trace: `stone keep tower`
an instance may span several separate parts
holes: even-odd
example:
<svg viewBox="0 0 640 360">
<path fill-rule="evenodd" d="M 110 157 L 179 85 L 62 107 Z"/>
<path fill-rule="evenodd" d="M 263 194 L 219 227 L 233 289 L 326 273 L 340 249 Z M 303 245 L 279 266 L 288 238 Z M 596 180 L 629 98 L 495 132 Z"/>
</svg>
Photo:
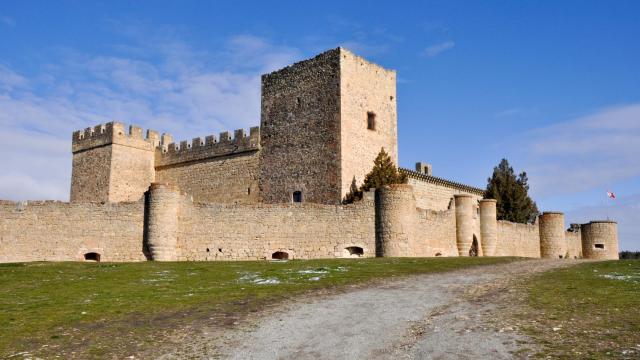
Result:
<svg viewBox="0 0 640 360">
<path fill-rule="evenodd" d="M 143 129 L 130 125 L 128 133 L 122 123 L 113 122 L 74 132 L 72 140 L 73 163 L 72 168 L 72 179 L 70 197 L 70 202 L 109 202 L 138 201 L 154 179 L 154 151 L 160 140 L 157 131 L 147 131 L 146 137 L 143 137 Z"/>
<path fill-rule="evenodd" d="M 373 165 L 373 161 L 381 148 L 385 149 L 397 165 L 396 74 L 353 54 L 342 48 L 337 48 L 262 77 L 260 187 L 262 201 L 268 203 L 299 201 L 329 204 L 338 204 L 346 194 L 354 178 L 359 186 Z"/>
</svg>

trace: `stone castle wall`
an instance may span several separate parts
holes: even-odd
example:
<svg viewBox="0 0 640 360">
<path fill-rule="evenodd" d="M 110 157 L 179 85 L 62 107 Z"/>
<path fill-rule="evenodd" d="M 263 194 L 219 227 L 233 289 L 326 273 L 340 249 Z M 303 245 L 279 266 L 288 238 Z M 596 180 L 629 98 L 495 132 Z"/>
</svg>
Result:
<svg viewBox="0 0 640 360">
<path fill-rule="evenodd" d="M 371 169 L 375 159 L 382 147 L 387 152 L 394 163 L 398 164 L 397 135 L 396 73 L 364 59 L 344 49 L 339 49 L 340 63 L 340 124 L 341 171 L 342 175 L 341 184 L 341 196 L 344 197 L 349 192 L 352 181 L 355 179 L 358 186 L 362 184 L 365 176 Z M 373 116 L 374 129 L 368 129 L 368 116 Z"/>
<path fill-rule="evenodd" d="M 416 205 L 421 208 L 441 211 L 453 208 L 453 199 L 455 194 L 467 194 L 472 196 L 476 202 L 483 198 L 484 192 L 483 190 L 460 184 L 432 176 L 423 174 L 407 169 L 399 169 L 408 176 L 408 184 L 413 186 L 416 199 Z"/>
<path fill-rule="evenodd" d="M 455 210 L 450 210 L 438 211 L 421 209 L 417 208 L 417 222 L 415 230 L 415 235 L 417 239 L 415 248 L 416 256 L 426 257 L 449 256 L 458 256 L 458 251 L 456 245 L 456 227 Z"/>
<path fill-rule="evenodd" d="M 575 259 L 583 257 L 582 250 L 582 236 L 580 227 L 575 228 L 570 231 L 565 231 L 565 238 L 567 250 L 567 254 L 566 258 Z"/>
<path fill-rule="evenodd" d="M 156 180 L 160 182 L 174 184 L 193 196 L 197 201 L 204 202 L 232 203 L 249 204 L 257 203 L 259 199 L 258 179 L 259 169 L 259 152 L 253 151 L 239 154 L 194 161 L 192 162 L 166 166 L 158 168 L 156 172 Z"/>
<path fill-rule="evenodd" d="M 287 253 L 289 259 L 303 259 L 351 257 L 348 248 L 357 247 L 362 249 L 364 257 L 375 257 L 375 219 L 373 193 L 361 202 L 350 205 L 294 204 L 227 205 L 219 204 L 199 204 L 185 201 L 180 209 L 178 245 L 181 260 L 252 260 L 271 259 L 275 252 Z"/>
<path fill-rule="evenodd" d="M 498 221 L 497 228 L 497 242 L 495 252 L 495 256 L 515 256 L 540 258 L 540 236 L 538 224 L 526 224 L 514 223 L 506 221 Z"/>
<path fill-rule="evenodd" d="M 478 255 L 500 256 L 540 257 L 542 248 L 540 224 L 518 224 L 489 218 L 495 202 L 483 201 L 479 209 L 470 195 L 457 195 L 454 209 L 439 211 L 417 208 L 411 185 L 400 184 L 367 193 L 362 201 L 350 205 L 298 204 L 210 204 L 193 202 L 192 197 L 173 185 L 153 184 L 143 201 L 124 203 L 67 203 L 51 201 L 23 203 L 0 201 L 0 262 L 37 261 L 82 261 L 86 253 L 98 253 L 101 261 L 142 261 L 148 258 L 159 260 L 246 260 L 269 259 L 277 252 L 286 253 L 289 259 L 390 256 L 410 257 L 467 256 L 475 240 Z M 566 256 L 605 259 L 617 259 L 617 230 L 614 222 L 592 222 L 561 233 Z"/>
<path fill-rule="evenodd" d="M 84 261 L 84 254 L 94 252 L 101 255 L 100 261 L 142 261 L 146 259 L 143 248 L 144 201 L 117 204 L 81 203 L 66 203 L 54 201 L 12 202 L 0 201 L 0 262 L 53 261 Z"/>
</svg>

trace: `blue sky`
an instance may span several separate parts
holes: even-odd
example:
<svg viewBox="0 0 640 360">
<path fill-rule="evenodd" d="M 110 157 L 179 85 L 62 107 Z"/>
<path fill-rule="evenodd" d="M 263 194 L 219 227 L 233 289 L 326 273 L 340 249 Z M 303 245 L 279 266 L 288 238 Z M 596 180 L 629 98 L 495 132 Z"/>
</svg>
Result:
<svg viewBox="0 0 640 360">
<path fill-rule="evenodd" d="M 564 210 L 569 223 L 609 217 L 618 220 L 622 249 L 640 249 L 640 1 L 572 1 L 418 2 L 414 3 L 322 1 L 308 4 L 299 1 L 255 2 L 126 1 L 90 2 L 9 1 L 0 3 L 0 147 L 1 158 L 0 195 L 2 199 L 68 199 L 71 155 L 70 132 L 114 119 L 172 133 L 179 140 L 259 124 L 259 75 L 340 45 L 398 72 L 399 139 L 400 165 L 411 168 L 416 161 L 431 162 L 435 175 L 482 187 L 498 161 L 505 156 L 518 171 L 528 171 L 532 194 L 542 210 Z M 607 189 L 618 193 L 615 202 L 606 198 Z"/>
</svg>

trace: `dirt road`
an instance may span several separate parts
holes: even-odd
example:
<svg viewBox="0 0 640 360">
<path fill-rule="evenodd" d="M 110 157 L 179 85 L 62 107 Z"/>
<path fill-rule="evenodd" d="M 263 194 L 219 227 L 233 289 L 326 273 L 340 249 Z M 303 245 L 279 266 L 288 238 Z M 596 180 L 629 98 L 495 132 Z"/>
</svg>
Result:
<svg viewBox="0 0 640 360">
<path fill-rule="evenodd" d="M 416 276 L 391 281 L 372 287 L 315 299 L 303 299 L 286 305 L 280 310 L 264 317 L 254 319 L 236 329 L 222 333 L 212 331 L 210 336 L 198 336 L 186 341 L 183 348 L 178 348 L 162 357 L 167 359 L 188 357 L 203 358 L 257 359 L 502 359 L 519 357 L 513 354 L 525 346 L 527 339 L 517 334 L 510 327 L 502 328 L 493 321 L 503 299 L 513 282 L 535 273 L 576 263 L 572 261 L 527 260 L 502 265 L 477 267 L 454 272 Z"/>
</svg>

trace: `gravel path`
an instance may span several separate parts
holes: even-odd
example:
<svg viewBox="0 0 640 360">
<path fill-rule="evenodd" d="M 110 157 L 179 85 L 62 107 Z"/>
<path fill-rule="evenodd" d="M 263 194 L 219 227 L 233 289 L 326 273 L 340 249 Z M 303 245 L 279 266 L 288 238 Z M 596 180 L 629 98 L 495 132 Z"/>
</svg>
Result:
<svg viewBox="0 0 640 360">
<path fill-rule="evenodd" d="M 491 322 L 504 292 L 509 292 L 509 284 L 530 274 L 576 263 L 572 261 L 529 260 L 494 266 L 485 266 L 445 273 L 415 276 L 391 281 L 372 287 L 315 299 L 304 299 L 290 303 L 281 310 L 224 333 L 191 339 L 184 349 L 162 356 L 167 359 L 182 357 L 187 353 L 193 358 L 258 359 L 465 359 L 501 359 L 514 358 L 513 352 L 528 340 L 509 329 L 501 329 Z"/>
</svg>

